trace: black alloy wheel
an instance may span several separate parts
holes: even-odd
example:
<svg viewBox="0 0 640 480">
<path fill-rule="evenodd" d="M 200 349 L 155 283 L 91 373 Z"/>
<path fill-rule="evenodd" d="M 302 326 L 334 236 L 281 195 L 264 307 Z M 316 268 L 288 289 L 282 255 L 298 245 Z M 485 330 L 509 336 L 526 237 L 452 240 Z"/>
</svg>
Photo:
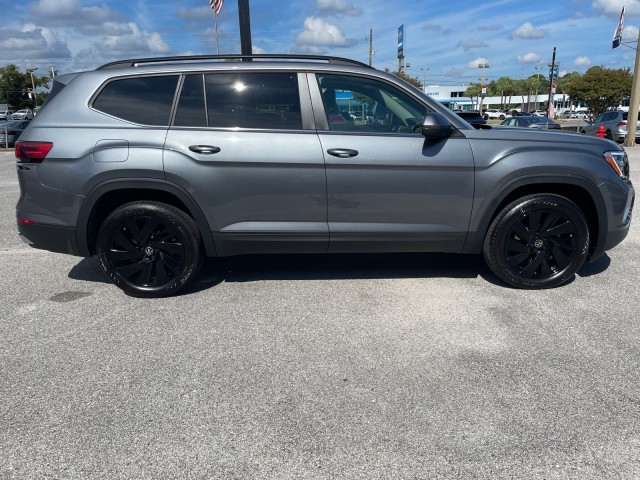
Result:
<svg viewBox="0 0 640 480">
<path fill-rule="evenodd" d="M 112 212 L 104 222 L 98 234 L 97 249 L 100 264 L 107 277 L 128 295 L 140 297 L 162 297 L 175 294 L 192 282 L 199 270 L 202 262 L 202 252 L 200 235 L 194 220 L 181 210 L 173 206 L 157 202 L 140 201 L 123 205 Z"/>
<path fill-rule="evenodd" d="M 561 196 L 548 194 L 538 194 L 522 198 L 508 205 L 496 216 L 487 233 L 483 249 L 484 258 L 490 268 L 499 278 L 513 286 L 521 288 L 551 288 L 559 285 L 571 278 L 584 262 L 589 249 L 589 232 L 584 214 L 573 202 Z"/>
</svg>

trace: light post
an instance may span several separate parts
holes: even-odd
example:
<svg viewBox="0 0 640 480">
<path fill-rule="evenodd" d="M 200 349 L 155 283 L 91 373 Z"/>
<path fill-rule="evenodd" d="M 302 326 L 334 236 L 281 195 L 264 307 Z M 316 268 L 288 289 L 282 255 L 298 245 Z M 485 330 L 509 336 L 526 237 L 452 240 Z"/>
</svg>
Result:
<svg viewBox="0 0 640 480">
<path fill-rule="evenodd" d="M 423 90 L 426 95 L 426 87 L 427 87 L 426 83 L 426 79 L 429 68 L 424 68 L 420 67 L 421 72 L 422 70 L 423 80 L 422 84 L 423 86 Z"/>
<path fill-rule="evenodd" d="M 486 95 L 486 80 L 485 69 L 491 68 L 490 67 L 489 63 L 479 63 L 477 68 L 483 69 L 482 73 L 482 77 L 481 82 L 482 80 L 481 89 L 481 95 L 479 105 L 479 111 L 482 116 L 482 111 L 483 101 Z"/>
<path fill-rule="evenodd" d="M 37 108 L 37 98 L 35 84 L 33 74 L 33 72 L 37 70 L 39 68 L 37 67 L 36 67 L 32 69 L 28 69 L 29 74 L 30 73 L 32 85 L 32 90 L 34 97 L 34 108 Z"/>
</svg>

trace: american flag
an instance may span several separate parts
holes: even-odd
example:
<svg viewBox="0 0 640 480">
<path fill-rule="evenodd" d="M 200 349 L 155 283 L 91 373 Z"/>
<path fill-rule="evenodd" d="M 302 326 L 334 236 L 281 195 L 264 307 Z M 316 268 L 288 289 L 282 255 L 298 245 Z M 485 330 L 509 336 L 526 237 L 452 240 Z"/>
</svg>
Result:
<svg viewBox="0 0 640 480">
<path fill-rule="evenodd" d="M 224 0 L 210 0 L 210 5 L 211 9 L 213 9 L 216 15 L 220 13 L 223 3 Z"/>
</svg>

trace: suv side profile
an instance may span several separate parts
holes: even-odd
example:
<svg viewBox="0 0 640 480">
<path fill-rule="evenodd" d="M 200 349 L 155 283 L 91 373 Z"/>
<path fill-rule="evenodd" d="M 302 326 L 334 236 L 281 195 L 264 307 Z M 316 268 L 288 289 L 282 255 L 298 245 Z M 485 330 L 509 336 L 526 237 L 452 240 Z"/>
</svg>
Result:
<svg viewBox="0 0 640 480">
<path fill-rule="evenodd" d="M 476 129 L 454 113 L 399 78 L 354 61 L 332 57 L 276 55 L 237 55 L 153 58 L 115 62 L 87 72 L 57 76 L 48 101 L 16 143 L 17 171 L 21 192 L 16 211 L 19 234 L 32 247 L 81 256 L 97 255 L 104 274 L 127 294 L 142 297 L 161 297 L 178 293 L 194 280 L 204 258 L 261 253 L 403 252 L 448 252 L 483 255 L 490 269 L 504 282 L 517 288 L 551 288 L 570 280 L 585 260 L 593 260 L 625 239 L 630 226 L 634 199 L 627 156 L 621 146 L 601 138 L 521 129 Z M 362 112 L 358 121 L 344 111 Z"/>
<path fill-rule="evenodd" d="M 605 133 L 605 138 L 619 142 L 623 142 L 627 134 L 628 112 L 619 110 L 615 110 L 602 113 L 592 122 L 580 128 L 581 133 L 595 136 L 598 132 L 601 126 L 604 127 Z M 640 138 L 640 122 L 637 122 L 636 129 L 636 138 Z"/>
</svg>

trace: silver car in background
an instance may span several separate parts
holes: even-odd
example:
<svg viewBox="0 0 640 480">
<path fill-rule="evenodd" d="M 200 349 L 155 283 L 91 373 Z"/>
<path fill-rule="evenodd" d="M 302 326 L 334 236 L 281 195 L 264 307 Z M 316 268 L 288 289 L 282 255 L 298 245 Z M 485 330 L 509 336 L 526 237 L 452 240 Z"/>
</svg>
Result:
<svg viewBox="0 0 640 480">
<path fill-rule="evenodd" d="M 628 131 L 628 111 L 615 110 L 603 113 L 597 116 L 594 121 L 580 128 L 581 133 L 595 136 L 603 127 L 605 138 L 622 143 L 627 135 Z M 637 120 L 635 131 L 636 138 L 640 138 L 640 121 Z M 640 113 L 638 119 L 640 120 Z"/>
</svg>

